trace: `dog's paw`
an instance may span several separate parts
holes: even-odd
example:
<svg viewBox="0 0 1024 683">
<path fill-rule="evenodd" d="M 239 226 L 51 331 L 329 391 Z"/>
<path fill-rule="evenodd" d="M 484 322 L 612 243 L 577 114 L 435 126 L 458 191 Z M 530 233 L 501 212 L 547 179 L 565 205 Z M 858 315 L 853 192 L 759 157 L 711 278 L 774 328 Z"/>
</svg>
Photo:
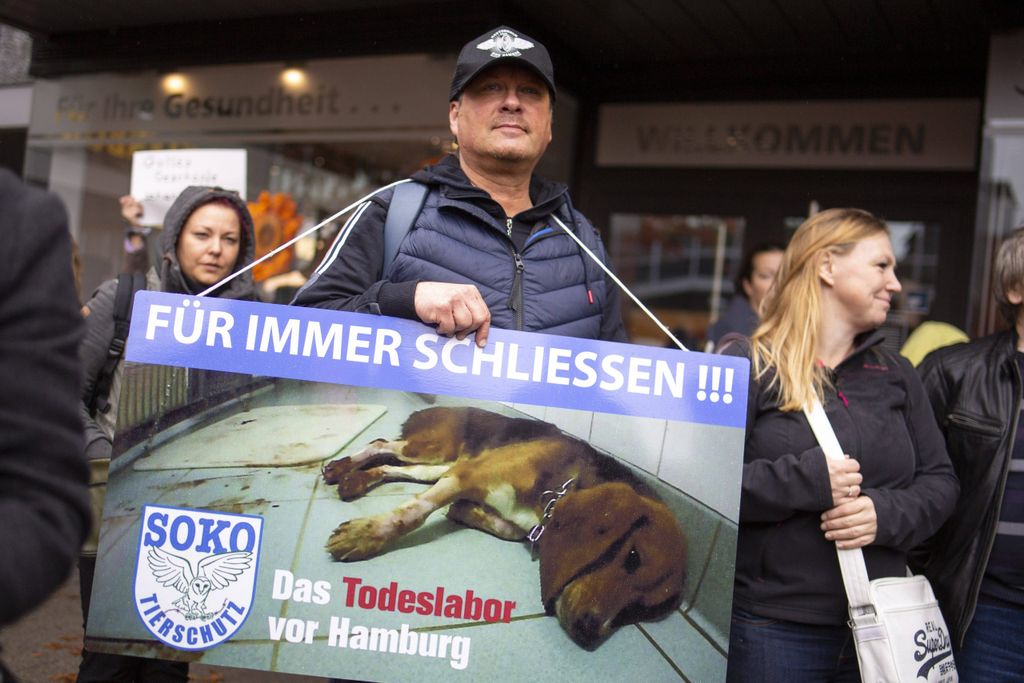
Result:
<svg viewBox="0 0 1024 683">
<path fill-rule="evenodd" d="M 341 481 L 345 474 L 371 465 L 382 457 L 397 455 L 389 446 L 391 442 L 384 439 L 376 439 L 358 453 L 331 461 L 322 468 L 322 475 L 326 483 L 335 484 Z"/>
<path fill-rule="evenodd" d="M 324 481 L 328 484 L 337 484 L 342 478 L 347 473 L 358 467 L 351 457 L 344 457 L 332 461 L 326 464 L 322 469 L 322 474 Z"/>
<path fill-rule="evenodd" d="M 368 559 L 380 554 L 392 539 L 382 522 L 373 518 L 361 518 L 342 523 L 334 530 L 325 547 L 332 556 L 334 560 L 347 562 Z"/>
<path fill-rule="evenodd" d="M 383 474 L 378 470 L 355 470 L 346 473 L 341 479 L 338 485 L 338 493 L 340 498 L 345 501 L 350 501 L 358 498 L 362 496 L 370 489 L 383 481 Z"/>
<path fill-rule="evenodd" d="M 378 438 L 368 444 L 360 451 L 352 456 L 352 460 L 358 465 L 366 464 L 367 461 L 371 461 L 382 456 L 390 456 L 397 455 L 393 448 L 393 442 L 386 440 L 388 439 Z"/>
</svg>

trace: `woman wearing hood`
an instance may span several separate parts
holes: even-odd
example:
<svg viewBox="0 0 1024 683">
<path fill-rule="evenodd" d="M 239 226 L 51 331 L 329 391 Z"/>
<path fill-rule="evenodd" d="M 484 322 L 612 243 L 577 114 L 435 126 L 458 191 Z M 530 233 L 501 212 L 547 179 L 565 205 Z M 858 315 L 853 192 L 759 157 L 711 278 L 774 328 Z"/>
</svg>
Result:
<svg viewBox="0 0 1024 683">
<path fill-rule="evenodd" d="M 162 254 L 160 262 L 146 274 L 145 288 L 149 290 L 192 295 L 201 293 L 253 261 L 255 248 L 253 222 L 245 202 L 235 193 L 216 188 L 190 186 L 181 193 L 167 212 L 160 240 Z M 79 565 L 83 613 L 87 619 L 95 563 L 99 521 L 102 508 L 102 489 L 110 459 L 124 364 L 119 359 L 111 375 L 106 396 L 97 396 L 115 332 L 114 311 L 118 282 L 116 278 L 102 284 L 85 307 L 86 333 L 79 352 L 83 367 L 81 412 L 85 430 L 85 453 L 90 462 L 93 488 L 98 494 L 94 499 L 94 530 L 82 551 Z M 90 652 L 83 649 L 78 681 L 188 681 L 188 664 Z M 246 272 L 217 288 L 208 296 L 249 300 L 256 299 L 251 272 Z"/>
</svg>

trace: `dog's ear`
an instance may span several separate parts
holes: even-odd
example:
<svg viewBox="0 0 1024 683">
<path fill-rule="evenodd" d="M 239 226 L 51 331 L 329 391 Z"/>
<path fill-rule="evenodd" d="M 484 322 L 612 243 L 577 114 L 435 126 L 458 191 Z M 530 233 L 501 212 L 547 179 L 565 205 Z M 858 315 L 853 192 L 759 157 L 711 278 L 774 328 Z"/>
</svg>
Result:
<svg viewBox="0 0 1024 683">
<path fill-rule="evenodd" d="M 688 544 L 687 537 L 670 509 L 662 503 L 645 498 L 649 522 L 632 536 L 632 550 L 639 559 L 629 575 L 635 586 L 643 586 L 640 608 L 651 612 L 638 617 L 645 620 L 678 606 L 682 599 L 686 581 Z"/>
<path fill-rule="evenodd" d="M 554 601 L 568 583 L 590 565 L 598 563 L 635 527 L 645 525 L 650 515 L 649 507 L 631 486 L 621 482 L 612 482 L 568 494 L 557 503 L 552 517 L 539 542 L 542 603 L 550 614 Z"/>
</svg>

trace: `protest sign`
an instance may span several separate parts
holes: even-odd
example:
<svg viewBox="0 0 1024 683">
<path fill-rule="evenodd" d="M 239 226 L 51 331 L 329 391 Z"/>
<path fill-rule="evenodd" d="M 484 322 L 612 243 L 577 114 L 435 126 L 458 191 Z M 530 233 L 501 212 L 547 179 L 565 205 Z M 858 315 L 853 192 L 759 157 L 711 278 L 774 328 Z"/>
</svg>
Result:
<svg viewBox="0 0 1024 683">
<path fill-rule="evenodd" d="M 236 192 L 245 200 L 247 184 L 247 153 L 245 149 L 179 149 L 169 150 L 137 151 L 133 153 L 130 189 L 130 195 L 143 204 L 143 214 L 139 220 L 143 226 L 161 226 L 171 204 L 186 187 L 195 185 L 219 187 Z"/>
<path fill-rule="evenodd" d="M 538 680 L 649 678 L 653 680 L 725 680 L 749 366 L 746 359 L 493 329 L 486 347 L 438 336 L 423 324 L 386 317 L 143 292 L 137 296 L 100 546 L 87 644 L 92 650 L 369 681 Z"/>
</svg>

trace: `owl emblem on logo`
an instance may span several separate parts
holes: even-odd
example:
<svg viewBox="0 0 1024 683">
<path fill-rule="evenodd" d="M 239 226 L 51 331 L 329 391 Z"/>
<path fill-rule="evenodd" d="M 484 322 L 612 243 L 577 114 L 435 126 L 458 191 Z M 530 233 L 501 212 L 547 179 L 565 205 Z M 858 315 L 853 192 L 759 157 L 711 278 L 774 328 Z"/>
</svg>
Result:
<svg viewBox="0 0 1024 683">
<path fill-rule="evenodd" d="M 171 586 L 182 594 L 173 604 L 181 609 L 183 617 L 187 620 L 211 620 L 217 615 L 208 611 L 206 601 L 211 591 L 224 588 L 251 566 L 252 554 L 248 552 L 231 552 L 215 554 L 201 559 L 195 569 L 187 558 L 172 554 L 155 547 L 150 547 L 148 555 L 148 564 L 156 580 L 164 586 Z"/>
</svg>

